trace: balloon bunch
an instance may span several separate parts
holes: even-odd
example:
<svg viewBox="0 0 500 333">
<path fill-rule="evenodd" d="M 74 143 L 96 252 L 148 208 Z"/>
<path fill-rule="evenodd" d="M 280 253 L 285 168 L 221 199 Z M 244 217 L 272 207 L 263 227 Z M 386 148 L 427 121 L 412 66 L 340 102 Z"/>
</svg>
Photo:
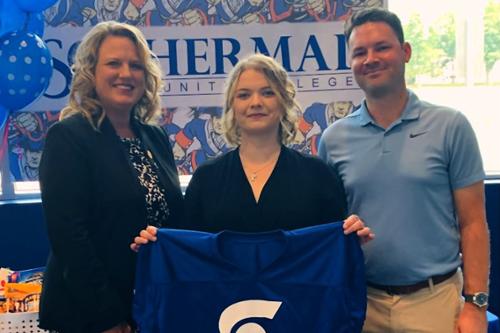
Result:
<svg viewBox="0 0 500 333">
<path fill-rule="evenodd" d="M 32 102 L 44 93 L 48 86 L 52 75 L 52 58 L 49 50 L 41 38 L 44 31 L 44 17 L 42 11 L 53 5 L 58 0 L 0 0 L 0 131 L 6 123 L 9 111 L 19 110 Z M 0 158 L 2 152 L 0 148 Z"/>
</svg>

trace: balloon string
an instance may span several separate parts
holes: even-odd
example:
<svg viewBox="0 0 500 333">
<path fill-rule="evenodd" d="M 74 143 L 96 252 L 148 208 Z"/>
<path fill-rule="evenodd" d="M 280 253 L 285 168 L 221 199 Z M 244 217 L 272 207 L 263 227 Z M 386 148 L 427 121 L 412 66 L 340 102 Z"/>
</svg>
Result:
<svg viewBox="0 0 500 333">
<path fill-rule="evenodd" d="M 10 118 L 8 117 L 4 124 L 3 133 L 3 134 L 1 138 L 0 155 L 0 163 L 4 160 L 4 156 L 7 150 L 7 146 L 8 140 L 7 141 L 8 135 L 8 131 L 10 120 Z"/>
<path fill-rule="evenodd" d="M 26 18 L 24 24 L 23 31 L 27 31 L 28 30 L 28 26 L 30 18 L 31 12 L 27 12 L 26 15 L 27 13 Z"/>
</svg>

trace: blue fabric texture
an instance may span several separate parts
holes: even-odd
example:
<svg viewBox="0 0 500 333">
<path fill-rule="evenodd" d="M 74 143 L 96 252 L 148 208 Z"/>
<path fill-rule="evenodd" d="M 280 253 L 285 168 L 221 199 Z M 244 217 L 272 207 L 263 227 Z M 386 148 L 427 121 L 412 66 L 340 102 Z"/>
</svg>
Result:
<svg viewBox="0 0 500 333">
<path fill-rule="evenodd" d="M 157 241 L 140 249 L 138 260 L 134 309 L 134 316 L 142 333 L 183 332 L 199 332 L 228 333 L 258 327 L 260 332 L 286 333 L 303 332 L 329 333 L 336 332 L 360 332 L 364 321 L 366 305 L 366 292 L 362 252 L 356 235 L 344 236 L 341 221 L 292 231 L 274 231 L 263 233 L 240 233 L 224 231 L 216 234 L 194 231 L 159 229 Z"/>
</svg>

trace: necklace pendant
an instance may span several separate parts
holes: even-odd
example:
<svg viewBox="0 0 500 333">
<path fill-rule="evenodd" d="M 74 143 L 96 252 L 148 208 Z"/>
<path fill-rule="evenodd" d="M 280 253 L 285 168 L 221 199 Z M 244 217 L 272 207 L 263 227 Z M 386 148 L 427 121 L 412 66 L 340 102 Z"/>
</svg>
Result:
<svg viewBox="0 0 500 333">
<path fill-rule="evenodd" d="M 256 173 L 252 173 L 250 177 L 250 182 L 254 182 L 256 180 L 257 176 L 257 175 Z"/>
</svg>

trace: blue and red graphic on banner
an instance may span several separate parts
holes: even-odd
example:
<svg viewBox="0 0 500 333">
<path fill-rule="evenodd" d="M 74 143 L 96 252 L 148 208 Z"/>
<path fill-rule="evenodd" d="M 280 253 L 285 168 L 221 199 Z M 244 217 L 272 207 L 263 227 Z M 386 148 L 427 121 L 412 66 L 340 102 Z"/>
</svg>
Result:
<svg viewBox="0 0 500 333">
<path fill-rule="evenodd" d="M 33 171 L 39 160 L 33 151 L 40 151 L 47 128 L 55 120 L 57 112 L 66 105 L 72 77 L 70 70 L 75 52 L 81 39 L 91 26 L 106 20 L 116 20 L 139 26 L 144 33 L 153 52 L 158 56 L 165 74 L 163 81 L 161 124 L 169 135 L 180 174 L 191 174 L 200 164 L 229 150 L 222 136 L 220 127 L 224 82 L 230 70 L 238 60 L 250 53 L 259 52 L 275 57 L 287 70 L 297 88 L 299 101 L 303 108 L 300 112 L 299 135 L 291 147 L 315 155 L 320 134 L 329 124 L 353 111 L 361 100 L 362 94 L 355 82 L 347 62 L 347 53 L 343 31 L 343 21 L 353 13 L 363 8 L 386 6 L 384 0 L 108 0 L 57 0 L 44 10 L 45 30 L 43 39 L 52 56 L 53 77 L 47 89 L 39 99 L 21 110 L 21 114 L 11 114 L 8 129 L 8 152 L 12 177 L 17 180 L 36 180 L 38 173 Z"/>
</svg>

